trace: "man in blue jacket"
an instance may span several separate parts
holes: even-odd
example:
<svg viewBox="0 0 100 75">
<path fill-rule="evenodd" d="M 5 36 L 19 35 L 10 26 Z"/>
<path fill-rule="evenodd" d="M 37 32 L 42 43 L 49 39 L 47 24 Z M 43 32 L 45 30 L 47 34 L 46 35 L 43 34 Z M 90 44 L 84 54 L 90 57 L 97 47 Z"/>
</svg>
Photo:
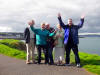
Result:
<svg viewBox="0 0 100 75">
<path fill-rule="evenodd" d="M 80 22 L 78 25 L 74 25 L 71 18 L 68 19 L 68 24 L 66 25 L 64 24 L 61 18 L 61 14 L 59 12 L 58 17 L 58 19 L 61 26 L 65 31 L 64 36 L 64 46 L 66 53 L 66 64 L 64 65 L 70 65 L 70 53 L 71 49 L 72 49 L 75 55 L 75 59 L 77 67 L 80 67 L 80 60 L 78 52 L 78 47 L 79 41 L 78 34 L 78 30 L 83 26 L 84 20 L 84 16 L 81 17 Z"/>
</svg>

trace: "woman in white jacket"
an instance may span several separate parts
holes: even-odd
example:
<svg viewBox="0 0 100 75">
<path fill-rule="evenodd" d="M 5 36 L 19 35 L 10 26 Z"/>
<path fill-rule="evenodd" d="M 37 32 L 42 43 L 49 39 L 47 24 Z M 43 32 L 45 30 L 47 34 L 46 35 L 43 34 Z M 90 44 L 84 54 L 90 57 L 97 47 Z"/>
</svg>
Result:
<svg viewBox="0 0 100 75">
<path fill-rule="evenodd" d="M 64 51 L 65 53 L 64 48 L 63 42 L 64 38 L 64 33 L 60 25 L 58 23 L 57 28 L 57 32 L 55 36 L 55 61 L 57 64 L 58 65 L 62 65 L 64 60 Z"/>
</svg>

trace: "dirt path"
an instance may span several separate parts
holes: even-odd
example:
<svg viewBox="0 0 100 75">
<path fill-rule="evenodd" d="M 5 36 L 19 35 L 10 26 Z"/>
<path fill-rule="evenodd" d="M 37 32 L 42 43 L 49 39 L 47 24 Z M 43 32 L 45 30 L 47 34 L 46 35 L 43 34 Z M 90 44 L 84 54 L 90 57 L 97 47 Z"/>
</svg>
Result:
<svg viewBox="0 0 100 75">
<path fill-rule="evenodd" d="M 81 68 L 77 68 L 74 66 L 66 67 L 68 66 L 54 66 L 46 65 L 42 64 L 42 65 L 33 64 L 27 65 L 25 64 L 25 60 L 22 60 L 13 58 L 6 56 L 0 54 L 0 75 L 94 75 L 87 72 L 87 71 Z"/>
</svg>

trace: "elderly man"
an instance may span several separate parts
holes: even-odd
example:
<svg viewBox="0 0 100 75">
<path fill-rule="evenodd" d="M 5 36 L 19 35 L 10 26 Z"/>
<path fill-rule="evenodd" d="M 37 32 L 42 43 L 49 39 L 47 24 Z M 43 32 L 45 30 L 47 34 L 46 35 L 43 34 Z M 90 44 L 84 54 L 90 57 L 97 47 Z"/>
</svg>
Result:
<svg viewBox="0 0 100 75">
<path fill-rule="evenodd" d="M 31 57 L 32 55 L 32 60 L 34 64 L 35 62 L 35 57 L 34 59 L 35 55 L 34 57 L 35 44 L 35 36 L 30 27 L 31 24 L 34 24 L 32 26 L 36 23 L 32 20 L 28 22 L 28 24 L 29 26 L 25 29 L 24 34 L 25 41 L 27 50 L 27 57 L 26 64 L 30 64 Z"/>
<path fill-rule="evenodd" d="M 42 63 L 41 62 L 41 49 L 45 49 L 46 50 L 45 57 L 45 64 L 48 64 L 49 63 L 48 56 L 48 50 L 47 41 L 47 37 L 55 35 L 56 31 L 52 33 L 51 33 L 45 29 L 45 23 L 42 23 L 41 25 L 41 29 L 34 28 L 32 25 L 34 24 L 29 25 L 31 26 L 31 30 L 36 34 L 36 42 L 38 53 L 38 64 Z"/>
<path fill-rule="evenodd" d="M 78 45 L 79 41 L 78 34 L 78 30 L 83 26 L 84 20 L 84 16 L 81 17 L 80 22 L 78 25 L 74 25 L 71 18 L 68 19 L 68 24 L 66 25 L 64 24 L 61 18 L 61 14 L 59 12 L 58 17 L 58 19 L 61 26 L 65 31 L 64 36 L 64 45 L 66 52 L 66 65 L 69 65 L 70 63 L 70 53 L 71 49 L 72 49 L 75 55 L 75 59 L 77 67 L 80 67 L 80 60 L 78 52 Z"/>
<path fill-rule="evenodd" d="M 54 64 L 53 55 L 52 53 L 54 45 L 54 39 L 52 35 L 51 37 L 49 37 L 47 38 L 48 50 L 49 60 L 49 64 L 52 65 Z M 46 30 L 47 30 L 51 33 L 55 31 L 55 29 L 49 26 L 51 25 L 48 23 L 46 25 Z"/>
</svg>

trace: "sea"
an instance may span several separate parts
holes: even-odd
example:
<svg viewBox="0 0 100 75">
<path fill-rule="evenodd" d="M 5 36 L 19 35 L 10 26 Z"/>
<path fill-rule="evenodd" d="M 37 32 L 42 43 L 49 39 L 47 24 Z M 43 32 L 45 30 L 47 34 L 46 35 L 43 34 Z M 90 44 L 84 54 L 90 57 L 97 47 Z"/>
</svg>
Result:
<svg viewBox="0 0 100 75">
<path fill-rule="evenodd" d="M 92 54 L 96 54 L 100 55 L 100 36 L 85 36 L 87 37 L 79 38 L 79 50 L 80 52 L 84 52 Z"/>
</svg>

